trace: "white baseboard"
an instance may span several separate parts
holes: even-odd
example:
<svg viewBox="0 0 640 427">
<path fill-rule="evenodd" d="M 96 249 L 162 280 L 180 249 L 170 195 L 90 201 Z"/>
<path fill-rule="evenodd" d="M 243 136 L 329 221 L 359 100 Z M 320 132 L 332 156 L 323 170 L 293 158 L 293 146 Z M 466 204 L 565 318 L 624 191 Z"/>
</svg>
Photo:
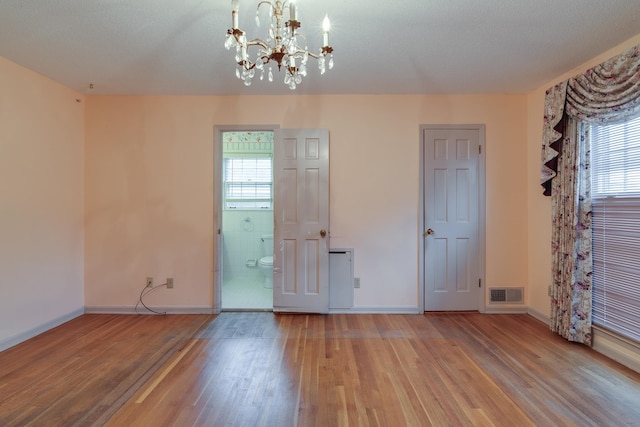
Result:
<svg viewBox="0 0 640 427">
<path fill-rule="evenodd" d="M 65 315 L 59 317 L 33 328 L 4 340 L 0 341 L 0 352 L 21 343 L 42 333 L 54 328 L 84 314 L 84 308 L 75 310 Z"/>
<path fill-rule="evenodd" d="M 421 314 L 424 312 L 417 306 L 357 306 L 349 309 L 329 309 L 329 314 L 347 314 L 351 313 L 356 314 Z M 520 305 L 510 305 L 490 306 L 488 305 L 485 310 L 485 314 L 528 314 L 528 307 Z"/>
<path fill-rule="evenodd" d="M 500 305 L 494 304 L 487 304 L 484 313 L 487 314 L 528 314 L 528 307 L 523 305 L 499 304 Z"/>
<path fill-rule="evenodd" d="M 548 325 L 550 321 L 549 316 L 537 310 L 530 307 L 528 309 L 528 314 L 540 321 Z"/>
<path fill-rule="evenodd" d="M 346 309 L 329 309 L 329 314 L 421 314 L 422 312 L 418 306 L 358 306 Z"/>
<path fill-rule="evenodd" d="M 598 352 L 619 363 L 639 373 L 640 373 L 640 344 L 598 327 L 593 327 L 593 349 Z"/>
<path fill-rule="evenodd" d="M 87 314 L 137 314 L 144 315 L 157 314 L 139 306 L 136 313 L 135 306 L 85 306 L 84 312 Z M 172 315 L 179 314 L 215 314 L 213 307 L 201 307 L 197 306 L 193 307 L 172 307 L 152 306 L 151 309 L 159 313 Z"/>
</svg>

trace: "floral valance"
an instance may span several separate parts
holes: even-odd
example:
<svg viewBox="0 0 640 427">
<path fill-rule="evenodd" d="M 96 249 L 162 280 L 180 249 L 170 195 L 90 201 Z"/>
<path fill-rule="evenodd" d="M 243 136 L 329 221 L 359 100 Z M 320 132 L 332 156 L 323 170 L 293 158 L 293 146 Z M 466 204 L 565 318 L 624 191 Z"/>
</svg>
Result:
<svg viewBox="0 0 640 427">
<path fill-rule="evenodd" d="M 586 71 L 586 72 L 554 86 L 546 91 L 543 130 L 541 183 L 547 196 L 551 194 L 551 181 L 557 174 L 557 157 L 561 149 L 563 135 L 562 124 L 565 115 L 579 121 L 603 124 L 621 122 L 640 114 L 640 44 Z"/>
</svg>

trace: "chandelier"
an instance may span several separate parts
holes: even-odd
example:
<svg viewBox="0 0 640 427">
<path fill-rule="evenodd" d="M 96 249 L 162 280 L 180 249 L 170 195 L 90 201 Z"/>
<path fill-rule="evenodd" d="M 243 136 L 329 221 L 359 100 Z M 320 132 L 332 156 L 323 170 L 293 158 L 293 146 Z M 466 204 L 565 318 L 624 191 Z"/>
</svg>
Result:
<svg viewBox="0 0 640 427">
<path fill-rule="evenodd" d="M 306 37 L 299 30 L 302 24 L 298 21 L 296 0 L 264 0 L 259 2 L 256 8 L 256 25 L 260 26 L 259 14 L 261 6 L 268 6 L 270 23 L 266 40 L 258 38 L 248 41 L 245 32 L 238 28 L 239 0 L 232 0 L 232 28 L 227 31 L 225 46 L 227 50 L 235 46 L 236 50 L 235 59 L 237 63 L 236 76 L 243 81 L 246 86 L 250 86 L 257 70 L 260 74 L 259 79 L 263 80 L 266 72 L 269 82 L 273 82 L 273 73 L 271 64 L 276 63 L 279 71 L 284 67 L 285 74 L 284 82 L 291 90 L 295 90 L 307 73 L 307 62 L 310 57 L 316 59 L 321 75 L 333 67 L 333 49 L 329 44 L 330 21 L 326 15 L 323 22 L 323 44 L 318 53 L 309 52 Z M 249 56 L 248 49 L 254 46 L 258 48 L 253 61 Z M 283 23 L 284 13 L 287 8 L 289 13 L 289 20 Z"/>
</svg>

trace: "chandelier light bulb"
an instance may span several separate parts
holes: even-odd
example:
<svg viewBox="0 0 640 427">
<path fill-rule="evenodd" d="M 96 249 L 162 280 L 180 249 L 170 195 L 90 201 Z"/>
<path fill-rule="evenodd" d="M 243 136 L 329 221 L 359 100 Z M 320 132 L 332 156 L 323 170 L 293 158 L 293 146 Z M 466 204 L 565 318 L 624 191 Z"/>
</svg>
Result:
<svg viewBox="0 0 640 427">
<path fill-rule="evenodd" d="M 239 9 L 239 0 L 232 0 L 231 6 L 232 8 L 232 27 L 233 29 L 238 28 L 238 19 Z"/>
<path fill-rule="evenodd" d="M 330 21 L 327 14 L 324 18 L 323 21 L 323 46 L 329 46 L 329 39 L 330 25 Z"/>
</svg>

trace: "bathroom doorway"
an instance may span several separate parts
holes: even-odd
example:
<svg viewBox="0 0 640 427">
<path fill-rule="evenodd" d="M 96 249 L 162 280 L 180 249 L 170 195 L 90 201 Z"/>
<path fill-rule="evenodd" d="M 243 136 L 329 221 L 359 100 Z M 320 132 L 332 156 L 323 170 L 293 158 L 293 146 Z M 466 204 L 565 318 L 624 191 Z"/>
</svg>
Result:
<svg viewBox="0 0 640 427">
<path fill-rule="evenodd" d="M 220 195 L 220 227 L 218 231 L 220 252 L 217 278 L 222 282 L 220 310 L 272 311 L 273 307 L 273 236 L 274 228 L 273 205 L 273 169 L 274 129 L 259 130 L 238 128 L 231 130 L 225 129 L 215 133 L 220 136 L 220 145 L 216 153 L 221 153 L 215 169 L 220 175 L 215 182 L 221 183 L 215 193 Z"/>
</svg>

